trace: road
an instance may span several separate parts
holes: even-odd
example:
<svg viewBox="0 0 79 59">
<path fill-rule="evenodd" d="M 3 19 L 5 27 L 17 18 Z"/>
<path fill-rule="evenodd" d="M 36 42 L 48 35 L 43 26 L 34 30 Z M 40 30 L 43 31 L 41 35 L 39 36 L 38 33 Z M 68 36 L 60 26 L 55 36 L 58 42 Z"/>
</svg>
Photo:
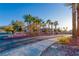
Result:
<svg viewBox="0 0 79 59">
<path fill-rule="evenodd" d="M 59 35 L 55 36 L 41 36 L 36 38 L 39 38 L 41 39 L 36 41 L 37 40 L 34 40 L 35 38 L 31 39 L 33 40 L 35 41 L 33 42 L 26 44 L 24 44 L 28 42 L 23 40 L 22 41 L 24 42 L 17 43 L 17 42 L 9 44 L 8 45 L 6 44 L 1 45 L 2 47 L 1 46 L 1 51 L 0 56 L 37 56 L 41 55 L 42 52 L 51 45 L 57 41 L 57 37 L 61 36 L 62 35 Z M 17 45 L 20 45 L 18 48 Z M 2 45 L 6 45 L 5 46 L 4 46 Z M 25 40 L 26 40 L 26 39 L 25 38 Z M 29 42 L 30 42 L 30 41 L 29 40 Z M 9 43 L 10 43 L 10 42 L 9 41 Z M 14 47 L 16 48 L 13 48 Z"/>
</svg>

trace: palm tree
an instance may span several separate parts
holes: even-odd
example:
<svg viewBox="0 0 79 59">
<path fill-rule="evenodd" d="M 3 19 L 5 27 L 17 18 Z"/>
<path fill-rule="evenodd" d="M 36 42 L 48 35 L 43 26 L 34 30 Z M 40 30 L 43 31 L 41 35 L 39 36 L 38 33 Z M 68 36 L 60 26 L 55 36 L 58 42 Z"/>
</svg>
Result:
<svg viewBox="0 0 79 59">
<path fill-rule="evenodd" d="M 41 24 L 41 22 L 42 20 L 37 17 L 33 17 L 33 22 L 36 26 L 36 28 L 40 27 L 39 30 L 40 33 Z"/>
<path fill-rule="evenodd" d="M 32 17 L 29 13 L 29 15 L 24 15 L 24 22 L 28 22 L 27 23 L 29 26 L 32 21 Z"/>
<path fill-rule="evenodd" d="M 77 3 L 77 36 L 79 36 L 79 3 Z"/>
<path fill-rule="evenodd" d="M 51 30 L 50 32 L 51 27 L 50 29 L 51 22 L 52 21 L 48 19 L 46 23 L 48 24 L 49 32 L 50 34 Z"/>
<path fill-rule="evenodd" d="M 48 19 L 46 23 L 48 24 L 49 30 L 50 28 L 51 22 L 52 21 Z"/>
<path fill-rule="evenodd" d="M 43 20 L 41 23 L 42 28 L 44 29 L 46 25 L 46 24 Z"/>
<path fill-rule="evenodd" d="M 28 15 L 24 15 L 24 22 L 27 22 L 27 26 L 30 26 L 34 19 L 30 14 Z M 32 32 L 29 28 L 27 29 L 31 32 L 30 33 Z"/>
<path fill-rule="evenodd" d="M 76 38 L 76 11 L 75 13 L 76 9 L 76 4 L 74 3 L 72 3 L 72 37 L 75 38 Z"/>
<path fill-rule="evenodd" d="M 76 32 L 76 4 L 74 3 L 71 4 L 71 3 L 65 5 L 68 6 L 72 6 L 72 37 L 75 38 L 77 37 Z"/>
<path fill-rule="evenodd" d="M 52 34 L 54 22 L 51 22 L 51 32 Z"/>
<path fill-rule="evenodd" d="M 56 32 L 58 23 L 58 21 L 55 21 L 54 24 L 55 28 L 55 32 Z"/>
</svg>

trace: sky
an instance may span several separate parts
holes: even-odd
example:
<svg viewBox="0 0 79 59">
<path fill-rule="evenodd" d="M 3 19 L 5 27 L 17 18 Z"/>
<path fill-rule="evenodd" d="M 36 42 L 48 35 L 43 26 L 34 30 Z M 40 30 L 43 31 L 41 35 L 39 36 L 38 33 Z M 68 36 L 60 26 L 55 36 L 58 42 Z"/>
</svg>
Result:
<svg viewBox="0 0 79 59">
<path fill-rule="evenodd" d="M 24 21 L 23 16 L 29 14 L 31 14 L 33 16 L 37 16 L 43 20 L 44 21 L 48 20 L 49 19 L 54 22 L 55 20 L 58 21 L 59 24 L 58 27 L 63 28 L 64 27 L 68 27 L 68 30 L 71 30 L 72 28 L 72 9 L 64 4 L 60 3 L 62 4 L 48 3 L 15 3 L 17 4 L 13 3 L 3 3 L 1 4 L 0 2 L 0 26 L 5 26 L 10 24 L 12 20 L 17 20 Z"/>
</svg>

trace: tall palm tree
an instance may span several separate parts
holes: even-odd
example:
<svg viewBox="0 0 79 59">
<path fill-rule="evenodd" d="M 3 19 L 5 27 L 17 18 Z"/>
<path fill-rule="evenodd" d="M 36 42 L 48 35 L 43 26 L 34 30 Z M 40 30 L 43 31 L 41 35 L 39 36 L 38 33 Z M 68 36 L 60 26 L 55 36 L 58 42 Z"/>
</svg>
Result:
<svg viewBox="0 0 79 59">
<path fill-rule="evenodd" d="M 36 26 L 36 28 L 40 27 L 39 30 L 40 33 L 41 24 L 41 22 L 42 20 L 37 17 L 33 17 L 33 22 Z"/>
<path fill-rule="evenodd" d="M 74 3 L 72 3 L 72 37 L 75 38 L 76 38 L 76 4 Z"/>
<path fill-rule="evenodd" d="M 47 23 L 49 28 L 50 30 L 51 21 L 49 18 L 46 23 Z"/>
<path fill-rule="evenodd" d="M 54 33 L 53 28 L 54 22 L 51 22 L 51 34 L 53 30 Z"/>
<path fill-rule="evenodd" d="M 46 24 L 43 20 L 41 23 L 42 28 L 44 29 L 46 25 Z"/>
<path fill-rule="evenodd" d="M 55 30 L 57 29 L 58 21 L 56 21 L 54 22 Z"/>
<path fill-rule="evenodd" d="M 32 17 L 29 13 L 29 15 L 24 15 L 24 22 L 27 22 L 28 26 L 32 21 Z"/>
<path fill-rule="evenodd" d="M 27 26 L 29 26 L 30 28 L 30 26 L 34 19 L 32 16 L 33 15 L 28 14 L 30 15 L 24 15 L 24 22 L 27 22 Z M 32 32 L 28 27 L 28 29 L 30 32 L 31 33 Z"/>
<path fill-rule="evenodd" d="M 77 36 L 79 36 L 79 3 L 77 3 Z"/>
<path fill-rule="evenodd" d="M 76 32 L 76 4 L 74 3 L 71 4 L 71 3 L 65 5 L 68 6 L 72 6 L 72 37 L 75 38 L 77 37 Z"/>
<path fill-rule="evenodd" d="M 50 35 L 51 33 L 50 28 L 51 30 L 50 26 L 51 24 L 51 20 L 49 18 L 46 23 L 48 24 L 49 32 Z"/>
</svg>

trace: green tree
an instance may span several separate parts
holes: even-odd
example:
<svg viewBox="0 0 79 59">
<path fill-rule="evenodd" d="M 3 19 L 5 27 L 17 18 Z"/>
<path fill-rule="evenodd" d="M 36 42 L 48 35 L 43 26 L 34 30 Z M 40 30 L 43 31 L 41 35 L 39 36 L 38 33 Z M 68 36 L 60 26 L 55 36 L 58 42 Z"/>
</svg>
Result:
<svg viewBox="0 0 79 59">
<path fill-rule="evenodd" d="M 33 18 L 30 14 L 28 15 L 24 15 L 24 22 L 27 22 L 29 25 L 31 23 L 33 19 L 31 18 Z"/>
<path fill-rule="evenodd" d="M 16 20 L 16 22 L 13 22 L 12 20 L 12 24 L 14 31 L 22 31 L 22 27 L 24 26 L 24 23 L 21 21 Z"/>
<path fill-rule="evenodd" d="M 30 29 L 27 29 L 31 31 L 29 32 L 33 32 L 34 29 L 31 28 L 31 25 L 34 24 L 34 26 L 37 26 L 33 28 L 38 28 L 38 25 L 40 28 L 41 21 L 42 20 L 37 17 L 35 17 L 29 14 L 30 15 L 25 15 L 24 18 L 25 22 L 29 23 L 26 25 L 30 26 Z"/>
<path fill-rule="evenodd" d="M 33 15 L 28 14 L 30 15 L 24 15 L 23 19 L 24 17 L 24 22 L 27 22 L 27 26 L 30 26 L 33 21 L 36 20 L 31 16 Z M 28 29 L 31 33 L 33 31 L 31 31 Z"/>
<path fill-rule="evenodd" d="M 33 22 L 36 26 L 36 28 L 40 27 L 38 32 L 40 32 L 41 25 L 41 21 L 43 21 L 37 17 L 33 17 Z"/>
</svg>

